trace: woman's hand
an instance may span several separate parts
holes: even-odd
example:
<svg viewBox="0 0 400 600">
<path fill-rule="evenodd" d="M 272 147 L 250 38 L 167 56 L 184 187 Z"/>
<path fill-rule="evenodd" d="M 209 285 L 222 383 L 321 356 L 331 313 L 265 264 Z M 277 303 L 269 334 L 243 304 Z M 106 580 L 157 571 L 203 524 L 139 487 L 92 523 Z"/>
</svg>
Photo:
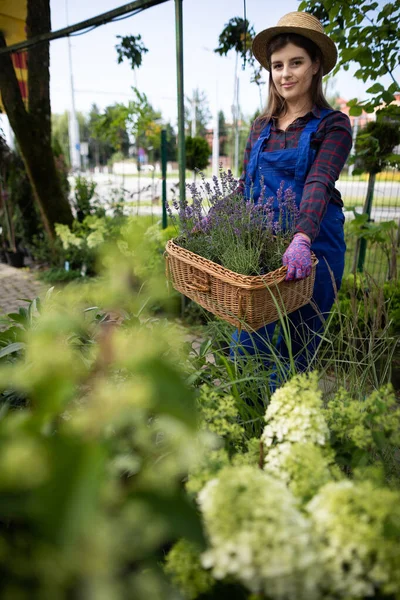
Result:
<svg viewBox="0 0 400 600">
<path fill-rule="evenodd" d="M 284 266 L 287 266 L 288 270 L 285 280 L 289 281 L 297 279 L 303 279 L 310 275 L 312 267 L 311 256 L 311 239 L 306 235 L 301 233 L 297 233 L 284 254 L 282 260 Z"/>
</svg>

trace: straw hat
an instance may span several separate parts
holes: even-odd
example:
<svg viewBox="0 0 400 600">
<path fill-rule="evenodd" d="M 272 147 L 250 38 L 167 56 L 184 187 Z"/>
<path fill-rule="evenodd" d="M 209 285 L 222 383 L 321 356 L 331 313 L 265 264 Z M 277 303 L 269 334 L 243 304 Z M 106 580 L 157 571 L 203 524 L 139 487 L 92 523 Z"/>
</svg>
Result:
<svg viewBox="0 0 400 600">
<path fill-rule="evenodd" d="M 267 61 L 267 47 L 272 38 L 283 33 L 294 33 L 299 34 L 311 40 L 318 46 L 322 53 L 323 59 L 323 74 L 325 75 L 333 69 L 337 60 L 337 51 L 334 43 L 324 32 L 323 27 L 318 19 L 310 14 L 303 12 L 292 12 L 283 16 L 279 21 L 277 26 L 266 29 L 260 32 L 254 39 L 252 46 L 253 54 L 263 67 L 270 71 L 270 67 Z"/>
</svg>

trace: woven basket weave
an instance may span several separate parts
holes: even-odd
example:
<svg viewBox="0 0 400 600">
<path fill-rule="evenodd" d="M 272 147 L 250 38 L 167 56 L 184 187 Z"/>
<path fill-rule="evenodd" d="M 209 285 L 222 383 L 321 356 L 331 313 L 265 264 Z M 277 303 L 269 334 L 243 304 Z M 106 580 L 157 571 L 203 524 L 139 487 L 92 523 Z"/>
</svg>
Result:
<svg viewBox="0 0 400 600">
<path fill-rule="evenodd" d="M 167 242 L 165 254 L 167 279 L 171 281 L 174 288 L 212 313 L 241 329 L 252 331 L 279 319 L 279 312 L 289 314 L 309 302 L 312 295 L 315 277 L 315 271 L 318 259 L 312 254 L 312 274 L 305 279 L 288 282 L 284 281 L 288 267 L 282 267 L 263 276 L 247 276 L 236 273 L 179 246 L 171 240 Z"/>
</svg>

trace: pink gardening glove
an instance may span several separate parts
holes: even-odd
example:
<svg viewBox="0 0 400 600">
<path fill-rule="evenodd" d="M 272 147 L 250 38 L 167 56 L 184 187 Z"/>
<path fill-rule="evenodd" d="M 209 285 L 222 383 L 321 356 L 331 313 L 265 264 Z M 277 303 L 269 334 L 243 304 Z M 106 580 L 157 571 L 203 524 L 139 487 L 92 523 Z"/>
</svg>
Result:
<svg viewBox="0 0 400 600">
<path fill-rule="evenodd" d="M 285 280 L 290 281 L 297 279 L 303 279 L 310 275 L 312 267 L 311 258 L 311 243 L 308 237 L 303 234 L 299 233 L 294 236 L 292 241 L 284 254 L 282 259 L 283 265 L 288 267 L 287 274 Z"/>
</svg>

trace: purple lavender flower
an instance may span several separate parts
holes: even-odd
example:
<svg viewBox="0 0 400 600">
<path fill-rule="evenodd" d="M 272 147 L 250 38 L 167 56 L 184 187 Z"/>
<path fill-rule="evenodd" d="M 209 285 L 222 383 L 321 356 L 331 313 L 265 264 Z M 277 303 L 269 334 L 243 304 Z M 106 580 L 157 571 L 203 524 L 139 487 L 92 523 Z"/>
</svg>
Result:
<svg viewBox="0 0 400 600">
<path fill-rule="evenodd" d="M 214 193 L 219 197 L 223 197 L 223 196 L 219 183 L 218 177 L 214 175 L 212 178 L 213 179 L 214 189 Z"/>
<path fill-rule="evenodd" d="M 255 202 L 252 195 L 245 199 L 231 171 L 225 173 L 220 169 L 220 179 L 213 177 L 211 185 L 201 173 L 201 184 L 192 183 L 186 185 L 192 201 L 181 202 L 173 201 L 173 205 L 179 215 L 181 232 L 185 234 L 184 243 L 186 248 L 217 262 L 221 261 L 222 256 L 226 256 L 227 248 L 232 248 L 232 252 L 249 251 L 253 256 L 259 252 L 262 262 L 261 266 L 268 272 L 272 260 L 275 269 L 279 259 L 280 251 L 286 242 L 287 236 L 285 232 L 288 227 L 292 227 L 298 215 L 294 191 L 290 188 L 285 188 L 285 181 L 281 182 L 275 196 L 267 197 L 267 187 L 261 177 L 261 190 L 258 198 Z M 211 208 L 207 215 L 207 209 L 211 204 Z"/>
</svg>

